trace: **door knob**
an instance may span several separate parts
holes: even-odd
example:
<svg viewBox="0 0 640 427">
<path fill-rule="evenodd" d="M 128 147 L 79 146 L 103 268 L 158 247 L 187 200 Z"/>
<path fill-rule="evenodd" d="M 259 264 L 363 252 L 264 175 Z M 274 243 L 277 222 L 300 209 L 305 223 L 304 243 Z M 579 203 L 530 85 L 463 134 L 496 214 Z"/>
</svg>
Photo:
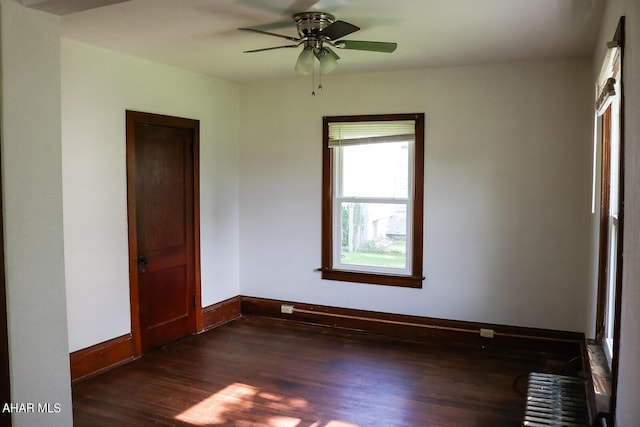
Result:
<svg viewBox="0 0 640 427">
<path fill-rule="evenodd" d="M 144 254 L 140 254 L 138 258 L 138 261 L 140 272 L 143 273 L 145 272 L 145 269 L 148 264 L 148 260 L 145 256 Z"/>
</svg>

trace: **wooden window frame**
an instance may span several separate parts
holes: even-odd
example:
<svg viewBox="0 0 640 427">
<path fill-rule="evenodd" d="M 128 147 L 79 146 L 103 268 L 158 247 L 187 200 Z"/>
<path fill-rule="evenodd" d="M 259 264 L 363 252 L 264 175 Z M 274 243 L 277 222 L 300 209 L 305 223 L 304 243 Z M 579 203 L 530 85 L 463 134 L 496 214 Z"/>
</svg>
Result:
<svg viewBox="0 0 640 427">
<path fill-rule="evenodd" d="M 322 266 L 320 270 L 322 274 L 322 279 L 381 285 L 415 288 L 422 288 L 423 278 L 423 226 L 424 190 L 424 113 L 404 114 L 333 116 L 323 117 L 323 150 L 322 195 Z M 342 122 L 400 121 L 401 120 L 411 120 L 415 122 L 415 142 L 413 163 L 413 177 L 414 181 L 412 210 L 411 214 L 412 222 L 412 234 L 411 271 L 410 275 L 401 275 L 372 272 L 352 271 L 334 268 L 333 220 L 334 190 L 333 174 L 335 158 L 333 151 L 329 146 L 329 124 L 335 122 Z"/>
<path fill-rule="evenodd" d="M 613 355 L 610 368 L 611 372 L 611 395 L 609 401 L 609 415 L 611 422 L 615 425 L 615 415 L 617 404 L 617 392 L 619 365 L 621 311 L 622 305 L 622 293 L 624 217 L 625 160 L 624 151 L 625 108 L 624 85 L 623 73 L 625 30 L 625 16 L 620 19 L 613 39 L 621 49 L 619 68 L 620 79 L 619 110 L 619 197 L 618 234 L 616 255 L 616 266 L 613 338 Z M 611 136 L 611 109 L 610 105 L 602 116 L 602 151 L 600 192 L 599 245 L 596 314 L 596 342 L 600 345 L 604 345 L 607 310 L 607 287 L 609 244 L 609 229 L 608 225 L 610 210 Z"/>
</svg>

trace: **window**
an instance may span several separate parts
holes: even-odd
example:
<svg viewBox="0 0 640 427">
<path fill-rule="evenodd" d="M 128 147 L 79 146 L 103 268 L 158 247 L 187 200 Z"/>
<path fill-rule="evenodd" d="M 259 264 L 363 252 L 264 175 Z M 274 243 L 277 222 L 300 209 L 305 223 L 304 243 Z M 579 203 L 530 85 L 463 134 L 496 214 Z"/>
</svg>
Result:
<svg viewBox="0 0 640 427">
<path fill-rule="evenodd" d="M 618 259 L 619 253 L 618 249 L 620 236 L 620 151 L 619 114 L 619 102 L 613 102 L 606 111 L 603 118 L 603 148 L 608 151 L 608 176 L 604 182 L 608 181 L 608 200 L 604 200 L 605 204 L 602 214 L 606 222 L 603 226 L 607 228 L 606 237 L 608 241 L 607 251 L 605 312 L 604 313 L 603 346 L 610 365 L 614 352 L 613 344 L 614 336 L 616 292 L 616 283 L 618 279 Z"/>
<path fill-rule="evenodd" d="M 622 234 L 623 230 L 622 217 L 623 176 L 622 125 L 621 43 L 619 26 L 615 41 L 611 42 L 596 87 L 596 124 L 601 128 L 601 159 L 600 226 L 599 265 L 596 338 L 602 346 L 612 369 L 616 354 L 620 300 L 620 292 L 622 272 Z"/>
<path fill-rule="evenodd" d="M 611 425 L 615 425 L 619 363 L 620 331 L 620 317 L 622 301 L 623 240 L 624 228 L 624 91 L 622 73 L 624 69 L 624 17 L 621 17 L 613 40 L 607 44 L 608 50 L 596 86 L 596 130 L 600 129 L 601 133 L 596 132 L 595 136 L 601 136 L 601 177 L 599 221 L 600 231 L 597 298 L 596 315 L 596 342 L 601 344 L 607 357 L 611 373 L 611 394 L 608 402 Z M 598 137 L 594 142 L 594 172 L 596 167 Z"/>
<path fill-rule="evenodd" d="M 325 117 L 323 121 L 323 189 L 322 224 L 322 279 L 419 288 L 422 286 L 423 204 L 424 160 L 424 114 L 415 114 Z"/>
</svg>

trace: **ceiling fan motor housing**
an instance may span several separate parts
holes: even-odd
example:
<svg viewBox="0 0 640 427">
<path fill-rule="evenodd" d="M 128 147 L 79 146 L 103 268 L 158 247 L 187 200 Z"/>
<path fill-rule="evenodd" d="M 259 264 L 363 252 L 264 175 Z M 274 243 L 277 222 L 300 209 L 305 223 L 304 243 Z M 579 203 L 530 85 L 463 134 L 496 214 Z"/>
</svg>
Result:
<svg viewBox="0 0 640 427">
<path fill-rule="evenodd" d="M 293 18 L 297 25 L 298 32 L 301 38 L 319 38 L 319 33 L 327 27 L 335 22 L 335 17 L 329 13 L 321 12 L 302 12 L 294 15 Z"/>
</svg>

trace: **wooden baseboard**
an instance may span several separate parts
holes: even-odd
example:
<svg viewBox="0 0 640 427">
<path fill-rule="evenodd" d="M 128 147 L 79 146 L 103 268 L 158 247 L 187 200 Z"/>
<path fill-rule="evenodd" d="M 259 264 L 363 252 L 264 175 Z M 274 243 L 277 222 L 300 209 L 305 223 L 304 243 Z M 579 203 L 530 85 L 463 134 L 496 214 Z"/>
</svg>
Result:
<svg viewBox="0 0 640 427">
<path fill-rule="evenodd" d="M 129 362 L 135 359 L 134 345 L 131 334 L 127 334 L 74 352 L 70 354 L 71 375 L 72 383 L 88 378 Z M 240 317 L 240 297 L 237 296 L 213 305 L 203 308 L 203 332 L 216 327 Z"/>
<path fill-rule="evenodd" d="M 544 353 L 552 353 L 586 357 L 583 350 L 584 334 L 580 333 L 451 320 L 359 310 L 243 296 L 236 296 L 216 304 L 203 308 L 203 332 L 236 319 L 243 315 L 270 317 L 335 327 L 365 331 L 414 340 L 429 340 L 435 343 L 446 343 L 481 346 L 485 348 L 502 348 L 511 351 L 523 350 Z M 72 383 L 87 378 L 133 360 L 135 356 L 132 335 L 128 334 L 70 354 Z M 487 338 L 480 336 L 480 329 L 493 331 L 494 338 Z M 282 304 L 294 307 L 291 314 L 281 313 Z"/>
<path fill-rule="evenodd" d="M 241 313 L 247 315 L 271 317 L 383 334 L 411 340 L 432 340 L 436 342 L 456 343 L 486 347 L 496 347 L 514 350 L 548 352 L 578 356 L 582 355 L 582 344 L 584 340 L 584 334 L 580 333 L 462 321 L 359 310 L 243 296 L 241 296 Z M 293 312 L 289 314 L 281 313 L 281 304 L 293 306 Z M 485 338 L 480 335 L 480 329 L 493 331 L 494 338 Z"/>
<path fill-rule="evenodd" d="M 240 295 L 215 304 L 203 308 L 203 331 L 205 331 L 221 325 L 241 317 L 241 300 Z"/>
<path fill-rule="evenodd" d="M 90 347 L 76 351 L 70 354 L 71 375 L 72 383 L 85 379 L 134 360 L 134 347 L 131 334 L 127 334 Z"/>
</svg>

